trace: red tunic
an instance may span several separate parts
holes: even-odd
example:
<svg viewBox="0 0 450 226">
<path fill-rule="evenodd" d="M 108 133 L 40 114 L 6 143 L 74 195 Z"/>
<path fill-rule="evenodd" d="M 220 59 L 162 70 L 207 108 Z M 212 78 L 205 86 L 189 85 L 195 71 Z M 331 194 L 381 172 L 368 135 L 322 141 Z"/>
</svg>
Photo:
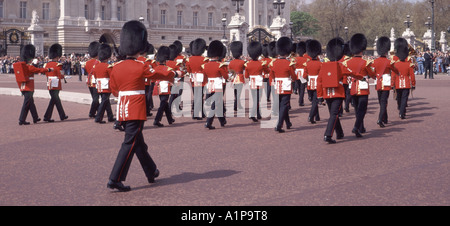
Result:
<svg viewBox="0 0 450 226">
<path fill-rule="evenodd" d="M 269 78 L 270 76 L 270 68 L 269 66 L 273 60 L 272 58 L 265 58 L 261 60 L 266 63 L 264 64 L 267 65 L 268 68 L 264 76 L 264 78 Z M 270 80 L 269 83 L 271 82 Z"/>
<path fill-rule="evenodd" d="M 228 70 L 225 64 L 222 63 L 217 61 L 209 61 L 209 62 L 203 65 L 203 72 L 205 76 L 205 78 L 208 82 L 207 84 L 208 92 L 211 93 L 219 92 L 223 92 L 223 79 L 228 79 Z"/>
<path fill-rule="evenodd" d="M 64 75 L 61 74 L 62 66 L 62 64 L 54 61 L 50 61 L 52 62 L 48 62 L 44 67 L 45 68 L 51 68 L 54 70 L 50 72 L 46 72 L 45 74 L 47 77 L 47 86 L 48 90 L 62 90 L 61 79 L 64 79 Z"/>
<path fill-rule="evenodd" d="M 263 79 L 265 74 L 270 73 L 270 72 L 266 64 L 266 61 L 258 61 L 250 60 L 252 61 L 248 61 L 245 65 L 245 72 L 244 77 L 248 79 L 249 79 L 249 84 L 251 89 L 258 89 L 262 88 L 263 84 Z"/>
<path fill-rule="evenodd" d="M 303 74 L 304 76 L 305 66 L 306 68 L 305 63 L 309 61 L 309 59 L 308 58 L 303 56 L 298 56 L 300 57 L 296 57 L 295 60 L 296 64 L 295 65 L 295 71 L 297 76 L 297 80 L 301 80 L 304 79 Z"/>
<path fill-rule="evenodd" d="M 175 74 L 174 70 L 172 68 L 165 65 L 159 64 L 156 68 L 152 69 L 151 70 L 152 74 L 148 78 L 156 76 L 161 78 L 162 79 L 157 79 L 156 84 L 157 82 L 157 90 L 159 95 L 170 95 L 171 93 L 171 87 L 173 86 Z"/>
<path fill-rule="evenodd" d="M 318 75 L 322 65 L 322 61 L 321 63 L 318 59 L 314 59 L 310 61 L 308 61 L 304 64 L 305 68 L 304 75 L 303 73 L 303 78 L 308 80 L 307 89 L 310 90 L 316 90 L 317 88 L 317 81 Z"/>
<path fill-rule="evenodd" d="M 374 60 L 373 65 L 372 63 L 372 68 L 375 72 L 377 81 L 376 84 L 376 90 L 380 90 L 382 91 L 387 90 L 391 90 L 391 86 L 395 85 L 394 84 L 394 80 L 391 77 L 391 71 L 396 71 L 396 70 L 393 66 L 394 61 L 392 61 L 383 56 Z M 383 80 L 384 77 L 386 81 Z"/>
<path fill-rule="evenodd" d="M 119 121 L 144 120 L 147 120 L 145 89 L 145 85 L 144 78 L 161 79 L 165 79 L 164 75 L 154 72 L 156 71 L 151 72 L 149 66 L 140 61 L 132 59 L 127 59 L 119 62 L 114 65 L 110 75 L 110 87 L 113 94 L 119 98 L 119 102 L 117 105 L 117 113 Z"/>
<path fill-rule="evenodd" d="M 88 87 L 96 87 L 95 78 L 91 73 L 94 66 L 95 65 L 99 63 L 101 63 L 96 59 L 90 59 L 90 60 L 86 62 L 85 69 L 86 73 L 88 74 L 87 78 L 87 82 Z"/>
<path fill-rule="evenodd" d="M 244 76 L 245 64 L 246 62 L 243 60 L 239 59 L 235 59 L 231 61 L 230 62 L 228 66 L 229 71 L 235 75 L 233 82 L 233 84 L 241 84 L 245 82 Z"/>
<path fill-rule="evenodd" d="M 294 67 L 289 60 L 280 58 L 273 61 L 271 63 L 270 79 L 275 81 L 274 85 L 276 90 L 278 94 L 292 94 L 292 89 L 291 85 L 292 81 L 296 79 L 295 70 L 294 72 Z"/>
<path fill-rule="evenodd" d="M 110 75 L 112 71 L 113 67 L 110 65 L 106 63 L 98 63 L 93 69 L 92 73 L 93 73 L 97 81 L 97 89 L 98 93 L 111 93 L 110 82 Z"/>
<path fill-rule="evenodd" d="M 414 64 L 408 61 L 397 61 L 394 65 L 394 66 L 397 70 L 398 73 L 394 72 L 393 75 L 393 79 L 395 83 L 395 88 L 398 89 L 410 89 L 411 87 L 416 85 L 416 83 L 414 71 Z"/>
<path fill-rule="evenodd" d="M 190 73 L 191 79 L 192 84 L 193 82 L 193 87 L 201 87 L 206 85 L 207 81 L 208 80 L 204 79 L 203 70 L 202 65 L 206 63 L 208 61 L 205 57 L 201 56 L 192 56 L 186 60 L 186 68 L 188 73 Z"/>
<path fill-rule="evenodd" d="M 323 97 L 324 99 L 337 98 L 345 98 L 345 90 L 343 85 L 344 75 L 343 70 L 343 65 L 339 62 L 326 62 L 322 64 L 321 69 L 318 75 L 317 84 L 317 98 Z"/>
<path fill-rule="evenodd" d="M 17 84 L 18 84 L 20 91 L 34 91 L 34 74 L 37 73 L 44 73 L 48 72 L 48 69 L 42 68 L 37 68 L 31 65 L 27 65 L 26 62 L 17 62 L 13 64 L 13 66 L 14 70 Z"/>
<path fill-rule="evenodd" d="M 350 94 L 359 96 L 364 95 L 369 95 L 370 93 L 369 87 L 368 85 L 368 81 L 366 81 L 367 83 L 367 87 L 364 87 L 365 83 L 361 81 L 365 76 L 369 76 L 373 78 L 375 77 L 375 73 L 372 70 L 370 66 L 370 62 L 368 62 L 360 57 L 353 57 L 348 60 L 343 62 L 343 64 L 350 72 L 350 76 L 352 77 L 351 81 L 351 85 Z"/>
</svg>

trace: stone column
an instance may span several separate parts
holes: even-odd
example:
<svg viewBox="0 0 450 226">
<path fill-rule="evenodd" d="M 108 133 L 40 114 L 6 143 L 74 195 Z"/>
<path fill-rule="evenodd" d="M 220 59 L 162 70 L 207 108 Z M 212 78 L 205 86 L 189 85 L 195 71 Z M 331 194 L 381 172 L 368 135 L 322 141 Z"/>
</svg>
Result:
<svg viewBox="0 0 450 226">
<path fill-rule="evenodd" d="M 102 20 L 101 17 L 101 0 L 95 0 L 95 5 L 94 9 L 95 15 L 94 19 L 99 21 Z"/>
<path fill-rule="evenodd" d="M 445 31 L 442 31 L 441 34 L 439 44 L 440 42 L 441 47 L 441 51 L 446 52 L 447 50 L 447 45 L 448 43 L 445 37 Z"/>
<path fill-rule="evenodd" d="M 231 21 L 228 27 L 230 29 L 230 33 L 229 40 L 230 38 L 230 43 L 234 41 L 241 41 L 243 44 L 243 55 L 247 55 L 247 37 L 246 37 L 248 32 L 249 26 L 245 21 L 245 17 L 237 13 L 235 15 L 231 17 Z"/>
<path fill-rule="evenodd" d="M 30 27 L 28 27 L 28 30 L 31 35 L 31 44 L 35 45 L 36 51 L 36 56 L 43 56 L 44 54 L 44 29 L 38 24 L 39 20 L 39 18 L 38 14 L 36 10 L 32 10 L 32 21 Z"/>
<path fill-rule="evenodd" d="M 118 20 L 117 15 L 117 9 L 118 7 L 117 0 L 111 0 L 111 21 L 116 21 Z"/>
<path fill-rule="evenodd" d="M 429 48 L 431 51 L 431 41 L 432 43 L 431 38 L 432 40 L 431 35 L 431 29 L 429 29 L 424 33 L 423 37 L 423 41 L 425 45 L 425 49 L 424 50 L 427 48 Z"/>
</svg>

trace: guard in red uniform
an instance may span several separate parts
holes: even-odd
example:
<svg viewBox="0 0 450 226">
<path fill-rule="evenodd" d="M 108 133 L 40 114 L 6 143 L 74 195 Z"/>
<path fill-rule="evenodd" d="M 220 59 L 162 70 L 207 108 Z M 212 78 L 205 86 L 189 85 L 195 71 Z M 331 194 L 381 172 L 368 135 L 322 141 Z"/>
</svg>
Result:
<svg viewBox="0 0 450 226">
<path fill-rule="evenodd" d="M 270 102 L 270 98 L 272 98 L 272 100 L 277 100 L 280 98 L 279 97 L 276 90 L 275 89 L 275 81 L 271 79 L 270 78 L 270 72 L 272 69 L 272 62 L 276 60 L 278 56 L 278 54 L 276 50 L 276 41 L 273 41 L 268 44 L 267 48 L 270 59 L 271 60 L 266 60 L 266 65 L 267 63 L 269 69 L 269 73 L 268 86 L 270 86 L 270 90 L 270 95 L 268 91 L 268 101 L 266 102 Z M 279 111 L 279 101 L 272 101 L 272 107 L 271 105 L 272 110 L 271 114 L 274 116 L 278 116 Z"/>
<path fill-rule="evenodd" d="M 319 41 L 315 40 L 311 40 L 306 43 L 306 49 L 307 53 L 312 59 L 304 64 L 305 68 L 303 75 L 303 79 L 307 79 L 307 86 L 308 94 L 311 98 L 312 105 L 309 113 L 308 122 L 314 124 L 320 120 L 318 105 L 319 103 L 317 97 L 317 80 L 318 74 L 321 68 L 322 63 L 318 57 L 322 51 L 322 47 Z"/>
<path fill-rule="evenodd" d="M 176 39 L 173 44 L 169 46 L 170 50 L 170 58 L 167 62 L 167 66 L 171 68 L 177 72 L 178 77 L 174 81 L 174 85 L 172 88 L 172 93 L 169 102 L 169 107 L 172 109 L 173 104 L 175 104 L 175 108 L 177 112 L 182 111 L 181 101 L 181 97 L 183 90 L 184 83 L 184 79 L 186 72 L 186 59 L 184 55 L 182 55 L 183 47 L 182 43 Z"/>
<path fill-rule="evenodd" d="M 310 58 L 305 57 L 306 49 L 306 44 L 303 40 L 296 45 L 296 50 L 297 56 L 295 59 L 296 64 L 295 67 L 295 71 L 298 78 L 299 79 L 295 81 L 297 88 L 298 86 L 299 101 L 298 99 L 299 106 L 304 106 L 304 96 L 305 90 L 307 86 L 307 81 L 303 76 L 305 69 L 305 63 L 310 60 L 308 59 Z"/>
<path fill-rule="evenodd" d="M 190 74 L 191 80 L 192 90 L 193 88 L 194 99 L 192 107 L 193 113 L 193 119 L 200 120 L 205 117 L 203 110 L 204 100 L 203 94 L 204 90 L 204 85 L 205 87 L 207 81 L 204 78 L 203 70 L 202 65 L 206 63 L 207 59 L 201 55 L 206 51 L 206 40 L 199 38 L 190 43 L 190 48 L 192 56 L 187 59 L 186 64 L 186 71 Z"/>
<path fill-rule="evenodd" d="M 95 41 L 91 42 L 88 48 L 88 52 L 91 59 L 85 63 L 85 70 L 87 74 L 87 83 L 92 99 L 89 115 L 90 118 L 95 118 L 97 110 L 98 110 L 99 102 L 99 96 L 96 87 L 96 83 L 94 75 L 92 73 L 93 66 L 99 63 L 98 59 L 97 61 L 98 55 L 98 51 L 100 44 L 99 42 Z"/>
<path fill-rule="evenodd" d="M 134 154 L 136 154 L 148 180 L 149 183 L 153 183 L 155 178 L 160 174 L 155 163 L 148 153 L 148 147 L 145 142 L 142 131 L 144 123 L 147 119 L 146 111 L 145 92 L 145 78 L 160 79 L 165 79 L 163 75 L 151 72 L 149 67 L 142 62 L 137 60 L 140 51 L 145 48 L 147 41 L 147 29 L 140 21 L 129 21 L 124 24 L 120 38 L 120 55 L 127 55 L 126 59 L 115 64 L 111 73 L 110 84 L 111 89 L 114 95 L 118 96 L 119 102 L 117 106 L 117 116 L 119 120 L 125 128 L 125 137 L 112 170 L 107 187 L 111 189 L 117 189 L 120 191 L 129 191 L 131 187 L 123 185 L 122 181 L 125 181 Z"/>
<path fill-rule="evenodd" d="M 34 91 L 34 73 L 45 73 L 53 70 L 52 69 L 44 68 L 37 68 L 29 64 L 35 57 L 35 47 L 30 44 L 23 47 L 21 51 L 21 61 L 14 63 L 13 65 L 16 81 L 23 96 L 24 96 L 24 100 L 23 104 L 19 118 L 19 125 L 29 125 L 30 123 L 25 121 L 29 111 L 30 111 L 34 122 L 35 124 L 41 120 L 38 115 L 34 101 L 33 97 Z"/>
<path fill-rule="evenodd" d="M 352 78 L 350 86 L 351 86 L 350 93 L 351 93 L 354 104 L 356 116 L 354 127 L 352 131 L 357 137 L 362 137 L 362 133 L 366 132 L 364 125 L 364 118 L 367 111 L 369 90 L 369 86 L 368 81 L 369 77 L 375 78 L 375 74 L 371 68 L 371 62 L 362 59 L 363 52 L 366 50 L 367 44 L 367 39 L 363 34 L 357 33 L 351 37 L 349 46 L 353 56 L 352 58 L 342 63 L 346 66 L 351 73 L 350 75 Z"/>
<path fill-rule="evenodd" d="M 152 97 L 153 87 L 151 87 L 152 83 L 152 81 L 151 80 L 146 78 L 145 81 L 146 102 L 147 114 L 148 117 L 154 115 L 150 112 L 153 107 L 153 101 Z M 136 59 L 143 62 L 147 65 L 150 66 L 152 66 L 152 60 L 147 58 L 148 53 L 149 55 L 150 49 L 154 47 L 148 42 L 144 50 L 141 51 L 139 57 Z M 153 49 L 150 51 L 152 52 L 155 50 Z"/>
<path fill-rule="evenodd" d="M 164 113 L 165 113 L 167 120 L 169 124 L 173 124 L 175 121 L 172 116 L 171 109 L 169 105 L 169 100 L 171 93 L 171 89 L 173 85 L 176 72 L 171 68 L 165 65 L 169 59 L 170 55 L 170 51 L 169 47 L 165 46 L 161 46 L 158 50 L 156 57 L 158 64 L 153 73 L 163 75 L 164 79 L 157 81 L 157 87 L 160 100 L 160 106 L 155 117 L 153 125 L 159 127 L 165 126 L 160 122 Z"/>
<path fill-rule="evenodd" d="M 406 108 L 410 89 L 415 90 L 416 83 L 414 71 L 414 64 L 410 60 L 408 56 L 409 52 L 408 45 L 407 41 L 403 38 L 397 38 L 394 43 L 396 53 L 395 53 L 399 60 L 394 63 L 394 67 L 398 71 L 393 73 L 393 76 L 395 87 L 397 94 L 397 103 L 399 111 L 399 116 L 402 120 L 406 118 Z"/>
<path fill-rule="evenodd" d="M 268 70 L 268 74 L 267 72 L 264 76 L 263 82 L 264 84 L 264 89 L 266 90 L 266 94 L 267 102 L 270 102 L 271 91 L 271 87 L 269 79 L 270 74 L 270 70 Z M 267 44 L 263 44 L 262 47 L 262 54 L 263 58 L 262 61 L 264 61 L 267 66 L 269 66 L 272 60 L 269 53 L 269 45 Z"/>
<path fill-rule="evenodd" d="M 350 103 L 352 102 L 349 85 L 350 83 L 351 77 L 346 74 L 344 74 L 343 85 L 345 90 L 345 94 L 344 105 L 342 109 L 340 114 L 342 115 L 342 114 L 345 109 L 345 112 L 349 112 Z M 338 61 L 341 63 L 351 58 L 352 54 L 351 54 L 349 46 L 349 42 L 347 42 L 344 44 L 344 48 L 343 52 L 344 56 Z"/>
<path fill-rule="evenodd" d="M 258 122 L 258 119 L 261 119 L 260 106 L 260 96 L 262 95 L 262 91 L 264 86 L 263 79 L 265 74 L 270 73 L 268 69 L 268 65 L 266 65 L 266 61 L 258 60 L 262 53 L 262 46 L 259 42 L 253 41 L 248 45 L 247 50 L 248 53 L 251 58 L 252 59 L 245 64 L 245 78 L 249 79 L 249 84 L 253 102 L 252 107 L 250 111 L 250 118 L 254 122 Z"/>
<path fill-rule="evenodd" d="M 344 41 L 340 38 L 334 38 L 327 43 L 327 56 L 330 61 L 322 64 L 317 81 L 317 95 L 320 102 L 323 102 L 324 98 L 327 104 L 330 116 L 324 136 L 324 141 L 330 143 L 336 143 L 335 139 L 332 139 L 334 131 L 336 131 L 336 138 L 341 139 L 345 136 L 340 122 L 339 115 L 345 95 L 345 90 L 343 85 L 344 79 L 343 66 L 339 61 L 343 56 Z"/>
<path fill-rule="evenodd" d="M 391 88 L 393 85 L 393 81 L 391 78 L 391 71 L 396 70 L 393 66 L 394 61 L 390 60 L 386 57 L 390 49 L 391 43 L 390 39 L 384 36 L 377 39 L 377 52 L 379 55 L 379 57 L 373 61 L 372 67 L 376 74 L 376 87 L 380 108 L 380 110 L 378 118 L 377 123 L 382 129 L 388 121 L 388 117 L 387 110 L 388 100 Z"/>
<path fill-rule="evenodd" d="M 279 57 L 275 60 L 271 62 L 270 80 L 274 82 L 275 92 L 278 94 L 279 104 L 278 120 L 277 125 L 274 130 L 280 133 L 286 132 L 282 128 L 284 122 L 286 122 L 286 126 L 289 130 L 292 126 L 289 117 L 289 109 L 290 99 L 292 92 L 292 80 L 296 80 L 295 69 L 294 65 L 287 58 L 291 52 L 292 46 L 292 42 L 290 38 L 286 37 L 281 37 L 276 43 L 276 50 Z"/>
<path fill-rule="evenodd" d="M 207 103 L 211 103 L 211 110 L 207 114 L 207 120 L 204 128 L 212 129 L 216 129 L 212 124 L 215 116 L 217 116 L 222 127 L 225 126 L 226 122 L 224 114 L 223 93 L 223 79 L 228 80 L 228 71 L 225 64 L 220 61 L 221 56 L 222 56 L 225 49 L 223 43 L 217 40 L 213 40 L 209 45 L 207 54 L 210 61 L 203 65 L 203 71 L 204 75 L 208 82 L 207 85 L 207 92 L 206 97 Z"/>
<path fill-rule="evenodd" d="M 47 80 L 47 85 L 51 98 L 47 109 L 44 115 L 44 121 L 49 122 L 55 122 L 51 119 L 54 107 L 56 106 L 59 114 L 60 120 L 62 121 L 68 118 L 64 111 L 61 101 L 59 97 L 59 93 L 62 88 L 61 79 L 64 79 L 64 75 L 61 73 L 62 69 L 62 64 L 58 62 L 62 54 L 62 46 L 59 44 L 55 44 L 50 47 L 49 52 L 49 58 L 51 61 L 46 64 L 43 68 L 53 68 L 52 72 L 46 72 Z"/>
<path fill-rule="evenodd" d="M 238 109 L 243 109 L 243 107 L 240 101 L 241 93 L 243 89 L 245 82 L 244 74 L 245 66 L 245 61 L 241 59 L 243 51 L 243 46 L 242 42 L 238 41 L 235 41 L 230 44 L 230 50 L 233 57 L 233 60 L 231 60 L 228 66 L 228 69 L 232 76 L 232 83 L 234 87 L 234 111 L 238 111 Z"/>
<path fill-rule="evenodd" d="M 115 120 L 110 101 L 111 90 L 110 85 L 110 76 L 113 66 L 108 64 L 108 61 L 112 55 L 112 51 L 110 46 L 106 44 L 101 44 L 98 55 L 98 59 L 100 63 L 94 66 L 92 74 L 93 73 L 96 79 L 97 92 L 101 95 L 101 102 L 99 106 L 95 120 L 96 123 L 104 124 L 107 121 L 103 121 L 104 114 L 106 110 L 109 123 L 110 122 L 114 122 Z"/>
</svg>

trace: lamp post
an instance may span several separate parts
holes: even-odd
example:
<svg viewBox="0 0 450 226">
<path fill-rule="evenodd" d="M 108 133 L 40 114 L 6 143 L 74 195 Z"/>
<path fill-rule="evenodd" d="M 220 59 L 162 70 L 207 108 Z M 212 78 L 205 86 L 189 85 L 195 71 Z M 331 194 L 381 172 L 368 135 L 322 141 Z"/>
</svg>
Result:
<svg viewBox="0 0 450 226">
<path fill-rule="evenodd" d="M 144 18 L 145 17 L 141 16 L 138 18 L 138 22 L 139 20 L 142 24 L 144 22 Z"/>
<path fill-rule="evenodd" d="M 281 13 L 281 9 L 284 9 L 285 5 L 285 1 L 283 0 L 274 0 L 273 5 L 274 5 L 274 9 L 278 9 L 278 14 L 280 17 Z"/>
<path fill-rule="evenodd" d="M 291 34 L 291 40 L 294 41 L 293 36 L 293 22 L 292 21 L 290 22 L 289 23 Z"/>
<path fill-rule="evenodd" d="M 221 39 L 226 40 L 227 40 L 226 34 L 226 30 L 227 20 L 224 16 L 222 19 L 223 33 L 223 38 Z"/>
<path fill-rule="evenodd" d="M 407 20 L 404 21 L 404 24 L 408 27 L 406 28 L 410 28 L 411 24 L 413 23 L 410 19 L 410 15 L 407 15 Z"/>
<path fill-rule="evenodd" d="M 239 15 L 240 10 L 240 7 L 244 5 L 244 1 L 246 0 L 232 0 L 233 6 L 236 6 L 236 11 Z"/>
<path fill-rule="evenodd" d="M 427 29 L 431 30 L 432 23 L 431 22 L 431 17 L 428 17 L 428 21 L 424 24 L 429 28 Z"/>
<path fill-rule="evenodd" d="M 435 26 L 434 19 L 434 0 L 429 0 L 432 6 L 432 19 L 431 24 L 432 22 L 431 27 L 431 51 L 434 51 L 435 49 L 435 43 L 434 26 Z"/>
<path fill-rule="evenodd" d="M 345 40 L 347 43 L 348 37 L 348 27 L 344 27 L 345 36 Z"/>
</svg>

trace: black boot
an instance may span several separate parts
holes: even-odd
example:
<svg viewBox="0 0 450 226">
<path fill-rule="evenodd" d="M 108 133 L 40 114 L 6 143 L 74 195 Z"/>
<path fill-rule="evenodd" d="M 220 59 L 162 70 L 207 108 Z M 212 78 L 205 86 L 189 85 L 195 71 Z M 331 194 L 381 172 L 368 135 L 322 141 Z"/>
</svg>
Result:
<svg viewBox="0 0 450 226">
<path fill-rule="evenodd" d="M 335 139 L 334 141 L 330 136 L 325 136 L 324 139 L 324 141 L 330 144 L 332 144 L 336 143 Z"/>
<path fill-rule="evenodd" d="M 107 185 L 107 188 L 114 189 L 118 189 L 120 193 L 121 192 L 126 192 L 131 190 L 132 189 L 128 186 L 123 185 L 123 183 L 121 182 L 115 182 L 111 180 L 110 179 Z"/>
</svg>

